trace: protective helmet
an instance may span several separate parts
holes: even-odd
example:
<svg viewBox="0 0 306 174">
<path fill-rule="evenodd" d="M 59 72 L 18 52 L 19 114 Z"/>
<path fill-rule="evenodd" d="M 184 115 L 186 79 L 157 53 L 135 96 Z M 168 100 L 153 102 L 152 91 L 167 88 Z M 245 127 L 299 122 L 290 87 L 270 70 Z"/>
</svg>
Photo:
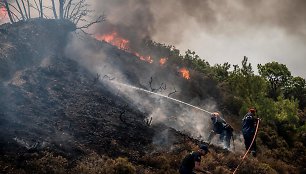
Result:
<svg viewBox="0 0 306 174">
<path fill-rule="evenodd" d="M 250 112 L 254 114 L 255 114 L 256 110 L 255 108 L 250 108 L 249 111 Z"/>
<path fill-rule="evenodd" d="M 207 145 L 203 144 L 201 144 L 200 147 L 201 150 L 203 150 L 208 153 L 209 152 L 210 152 Z"/>
<path fill-rule="evenodd" d="M 219 113 L 217 112 L 213 112 L 211 115 L 211 116 L 218 117 L 219 115 Z"/>
</svg>

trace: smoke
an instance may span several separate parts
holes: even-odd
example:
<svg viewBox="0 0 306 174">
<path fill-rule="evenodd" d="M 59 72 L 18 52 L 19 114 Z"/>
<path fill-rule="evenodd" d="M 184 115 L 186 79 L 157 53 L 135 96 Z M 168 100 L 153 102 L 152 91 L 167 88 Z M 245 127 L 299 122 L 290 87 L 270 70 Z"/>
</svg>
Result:
<svg viewBox="0 0 306 174">
<path fill-rule="evenodd" d="M 261 0 L 251 0 L 247 1 L 243 0 L 228 1 L 216 0 L 169 0 L 165 1 L 159 0 L 152 1 L 146 0 L 101 0 L 93 2 L 96 12 L 100 13 L 104 12 L 108 18 L 107 22 L 97 26 L 94 30 L 95 33 L 106 33 L 110 30 L 117 30 L 123 36 L 128 39 L 137 46 L 137 40 L 144 38 L 150 38 L 156 41 L 176 46 L 180 49 L 191 49 L 196 51 L 200 56 L 213 64 L 218 63 L 228 62 L 232 64 L 239 64 L 244 56 L 249 57 L 252 64 L 263 63 L 274 61 L 287 64 L 294 74 L 306 76 L 303 70 L 304 58 L 306 54 L 304 47 L 306 46 L 306 12 L 304 8 L 306 5 L 306 1 L 302 0 L 283 0 L 285 1 L 271 0 L 267 1 Z"/>
<path fill-rule="evenodd" d="M 146 36 L 165 37 L 171 40 L 175 38 L 179 39 L 183 33 L 195 27 L 199 27 L 203 30 L 214 33 L 215 32 L 221 31 L 225 34 L 240 33 L 252 28 L 271 27 L 278 27 L 293 35 L 301 36 L 305 38 L 306 34 L 305 29 L 306 24 L 304 20 L 306 16 L 305 10 L 306 2 L 302 0 L 287 1 L 269 0 L 271 1 L 255 0 L 246 1 L 242 0 L 231 1 L 211 0 L 170 0 L 166 1 L 158 0 L 154 1 L 144 0 L 115 0 L 113 1 L 105 0 L 95 2 L 96 11 L 100 13 L 102 10 L 107 15 L 108 19 L 107 25 L 103 24 L 97 28 L 97 32 L 103 32 L 105 28 L 111 26 L 124 31 L 123 32 L 131 34 L 133 33 L 143 37 Z"/>
<path fill-rule="evenodd" d="M 137 86 L 141 85 L 143 89 L 147 87 L 145 84 L 149 77 L 155 77 L 157 69 L 153 68 L 151 70 L 138 67 L 134 71 L 138 84 L 133 83 L 130 79 L 125 70 L 127 68 L 133 69 L 133 67 L 127 64 L 122 65 L 117 61 L 115 60 L 119 50 L 115 49 L 107 44 L 100 46 L 92 39 L 86 39 L 80 40 L 74 35 L 65 50 L 66 56 L 75 60 L 92 72 L 94 74 L 99 74 L 103 83 L 115 94 L 124 98 L 134 107 L 145 114 L 147 120 L 152 120 L 151 125 L 158 125 L 162 124 L 200 140 L 204 140 L 205 141 L 211 128 L 211 121 L 208 113 L 180 103 L 175 102 L 166 98 L 140 90 L 136 90 L 126 85 L 121 85 L 122 83 Z M 166 145 L 170 148 L 176 137 L 173 135 L 167 129 L 160 132 L 157 131 L 152 143 L 162 146 Z M 212 99 L 200 100 L 198 97 L 186 102 L 209 111 L 216 111 L 218 108 L 217 103 Z M 169 76 L 170 72 L 167 76 L 159 74 L 159 81 L 167 82 L 172 81 L 178 91 L 182 91 L 180 82 L 175 82 L 175 76 Z M 131 54 L 121 52 L 120 59 L 129 60 L 133 59 Z M 166 96 L 171 92 L 171 88 L 166 90 L 157 92 Z M 146 63 L 143 65 L 148 65 L 151 67 L 155 66 L 151 64 Z M 187 97 L 181 96 L 185 102 Z M 113 81 L 108 79 L 114 77 Z M 212 142 L 217 144 L 217 140 Z M 104 78 L 106 75 L 110 78 Z M 170 97 L 176 98 L 175 95 Z"/>
</svg>

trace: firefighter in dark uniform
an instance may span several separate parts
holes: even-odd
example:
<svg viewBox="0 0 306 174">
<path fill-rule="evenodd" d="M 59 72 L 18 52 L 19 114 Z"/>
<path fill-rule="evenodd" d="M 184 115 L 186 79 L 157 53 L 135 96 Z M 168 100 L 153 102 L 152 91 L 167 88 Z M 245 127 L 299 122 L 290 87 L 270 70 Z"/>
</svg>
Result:
<svg viewBox="0 0 306 174">
<path fill-rule="evenodd" d="M 220 136 L 220 140 L 222 143 L 225 135 L 224 128 L 225 123 L 226 125 L 226 121 L 221 117 L 220 117 L 219 113 L 215 112 L 211 114 L 211 119 L 213 124 L 213 128 L 210 133 L 207 139 L 208 143 L 210 143 L 213 137 L 217 134 L 221 135 Z"/>
<path fill-rule="evenodd" d="M 196 174 L 192 171 L 197 170 L 195 171 L 200 171 L 204 173 L 211 173 L 206 171 L 205 171 L 201 169 L 200 165 L 201 159 L 201 157 L 206 155 L 209 151 L 207 146 L 205 144 L 201 144 L 199 150 L 195 152 L 192 152 L 185 157 L 182 162 L 180 167 L 179 172 L 181 174 Z"/>
<path fill-rule="evenodd" d="M 256 110 L 253 108 L 251 108 L 247 114 L 244 117 L 242 121 L 242 131 L 244 139 L 244 142 L 246 150 L 250 149 L 248 148 L 251 146 L 250 150 L 251 150 L 251 153 L 255 158 L 256 154 L 256 142 L 255 139 L 252 145 L 251 144 L 253 139 L 255 135 L 256 127 L 256 125 L 258 118 L 255 118 L 255 116 Z"/>
</svg>

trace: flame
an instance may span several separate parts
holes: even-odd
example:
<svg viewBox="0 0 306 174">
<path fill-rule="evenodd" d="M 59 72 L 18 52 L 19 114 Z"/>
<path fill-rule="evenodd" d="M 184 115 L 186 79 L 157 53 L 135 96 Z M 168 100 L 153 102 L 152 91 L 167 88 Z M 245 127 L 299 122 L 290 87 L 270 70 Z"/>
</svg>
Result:
<svg viewBox="0 0 306 174">
<path fill-rule="evenodd" d="M 143 56 L 138 53 L 134 52 L 136 53 L 133 54 L 140 58 L 140 60 L 141 60 L 145 61 L 149 63 L 153 63 L 153 58 L 152 60 L 151 56 Z"/>
<path fill-rule="evenodd" d="M 189 70 L 185 69 L 187 68 L 182 68 L 178 71 L 182 74 L 182 77 L 188 80 L 190 79 L 190 75 Z"/>
<path fill-rule="evenodd" d="M 131 51 L 129 47 L 129 40 L 128 40 L 124 38 L 119 36 L 117 32 L 113 31 L 112 33 L 108 34 L 101 35 L 97 35 L 94 37 L 98 40 L 102 41 L 102 40 L 108 43 L 117 47 L 122 50 L 124 50 L 135 55 L 136 56 L 140 58 L 138 59 L 145 61 L 149 63 L 153 63 L 153 58 L 152 60 L 151 56 L 144 56 L 139 54 L 139 53 Z"/>
<path fill-rule="evenodd" d="M 100 35 L 96 35 L 96 39 L 101 41 L 102 40 L 113 45 L 118 47 L 120 49 L 125 50 L 129 50 L 129 42 L 128 40 L 123 38 L 119 36 L 117 32 L 113 31 L 115 32 L 113 32 L 109 34 Z"/>
<path fill-rule="evenodd" d="M 163 65 L 167 62 L 167 58 L 160 58 L 159 63 L 161 64 L 159 65 Z"/>
<path fill-rule="evenodd" d="M 0 20 L 6 19 L 7 15 L 7 12 L 4 6 L 3 6 L 1 7 L 0 8 Z"/>
</svg>

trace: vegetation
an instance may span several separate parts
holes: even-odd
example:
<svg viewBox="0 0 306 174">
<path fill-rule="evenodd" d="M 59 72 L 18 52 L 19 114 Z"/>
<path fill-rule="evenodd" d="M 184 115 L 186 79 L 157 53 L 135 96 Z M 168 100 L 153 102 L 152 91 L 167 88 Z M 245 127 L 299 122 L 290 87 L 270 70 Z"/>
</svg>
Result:
<svg viewBox="0 0 306 174">
<path fill-rule="evenodd" d="M 243 58 L 241 65 L 235 65 L 231 66 L 229 63 L 219 64 L 212 66 L 193 52 L 189 50 L 183 56 L 178 50 L 171 46 L 167 46 L 153 42 L 149 42 L 148 47 L 155 52 L 163 53 L 157 56 L 169 58 L 169 66 L 176 65 L 183 65 L 190 69 L 201 73 L 205 76 L 209 76 L 217 80 L 223 95 L 222 102 L 225 111 L 237 117 L 232 119 L 234 125 L 240 125 L 240 120 L 247 111 L 249 107 L 256 107 L 257 111 L 257 116 L 262 119 L 262 123 L 257 140 L 259 143 L 259 149 L 261 153 L 254 165 L 247 165 L 240 173 L 305 173 L 306 169 L 304 161 L 306 161 L 306 145 L 305 141 L 306 131 L 305 132 L 306 124 L 306 82 L 304 78 L 292 76 L 290 71 L 285 65 L 275 61 L 257 66 L 259 74 L 255 74 L 253 67 L 248 61 L 247 57 Z M 212 164 L 219 167 L 215 169 L 215 173 L 228 173 L 228 168 L 221 167 L 220 164 Z M 236 128 L 240 131 L 240 126 Z"/>
<path fill-rule="evenodd" d="M 189 50 L 183 55 L 174 46 L 168 46 L 151 41 L 144 41 L 143 51 L 155 57 L 168 57 L 167 67 L 186 66 L 191 72 L 191 81 L 193 80 L 192 75 L 210 78 L 217 82 L 216 88 L 220 88 L 222 94 L 220 101 L 224 111 L 232 116 L 233 125 L 240 125 L 240 120 L 251 106 L 256 107 L 258 116 L 262 121 L 257 140 L 259 152 L 257 159 L 247 159 L 238 173 L 306 173 L 306 92 L 306 83 L 304 78 L 292 76 L 286 65 L 276 62 L 272 62 L 257 66 L 259 74 L 255 74 L 253 67 L 248 61 L 247 57 L 243 58 L 241 65 L 219 64 L 212 66 L 194 52 Z M 0 159 L 0 172 L 7 173 L 121 173 L 133 174 L 137 172 L 149 174 L 158 173 L 176 173 L 182 158 L 191 150 L 195 149 L 198 142 L 188 139 L 176 146 L 172 152 L 137 154 L 130 154 L 128 149 L 118 148 L 112 151 L 124 151 L 113 156 L 104 156 L 96 153 L 86 154 L 71 162 L 66 156 L 49 151 L 31 153 L 26 157 L 21 155 L 15 158 L 22 164 L 15 165 L 9 160 Z M 216 173 L 231 173 L 238 164 L 239 156 L 235 154 L 215 149 L 202 162 L 203 168 Z M 67 18 L 70 0 L 60 4 L 59 18 Z M 18 8 L 23 21 L 34 15 L 29 12 L 34 7 L 26 6 L 31 8 Z M 59 93 L 63 88 L 56 86 L 48 89 Z M 92 120 L 92 128 L 103 127 Z M 99 147 L 106 141 L 99 141 L 94 147 Z M 10 6 L 7 1 L 3 1 L 8 10 Z M 114 147 L 105 147 L 110 149 L 117 147 L 117 143 L 113 142 Z M 40 10 L 40 17 L 43 18 L 43 10 Z M 58 18 L 56 10 L 53 17 Z M 43 1 L 39 1 L 38 10 Z M 1 89 L 0 96 L 5 94 Z M 86 101 L 76 97 L 78 101 Z M 17 15 L 11 14 L 17 20 Z M 99 114 L 105 111 L 99 109 Z M 108 100 L 99 98 L 99 101 Z M 79 106 L 81 112 L 85 111 Z M 86 122 L 82 120 L 83 127 Z M 240 131 L 240 126 L 235 128 Z M 64 76 L 61 72 L 58 76 Z M 85 110 L 90 111 L 93 107 Z M 50 72 L 53 67 L 49 67 Z M 97 92 L 97 97 L 101 94 Z M 78 129 L 82 129 L 81 125 Z M 54 3 L 52 9 L 54 10 Z"/>
</svg>

